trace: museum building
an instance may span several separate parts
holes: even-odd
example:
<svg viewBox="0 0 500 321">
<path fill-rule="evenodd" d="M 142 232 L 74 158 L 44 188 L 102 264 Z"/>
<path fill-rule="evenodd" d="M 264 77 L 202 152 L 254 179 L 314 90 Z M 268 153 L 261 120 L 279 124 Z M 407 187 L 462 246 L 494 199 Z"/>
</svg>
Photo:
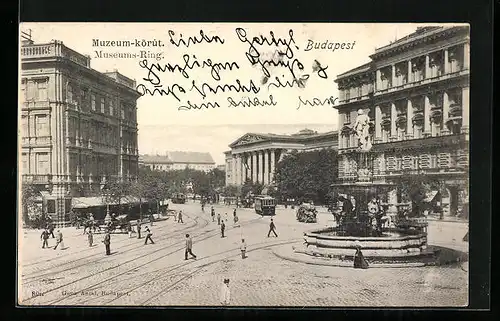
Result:
<svg viewBox="0 0 500 321">
<path fill-rule="evenodd" d="M 370 133 L 372 145 L 372 181 L 377 182 L 395 182 L 409 175 L 424 175 L 437 181 L 442 188 L 431 193 L 428 202 L 434 201 L 445 215 L 455 216 L 468 210 L 469 132 L 469 28 L 465 26 L 429 27 L 417 28 L 416 32 L 375 50 L 369 63 L 360 66 L 337 76 L 336 82 L 339 90 L 339 104 L 335 106 L 339 113 L 339 166 L 338 179 L 342 182 L 352 182 L 358 178 L 357 163 L 353 152 L 359 147 L 352 127 L 360 109 L 370 117 Z M 395 205 L 402 200 L 399 191 L 394 190 L 389 193 L 388 202 Z"/>
<path fill-rule="evenodd" d="M 230 150 L 225 152 L 226 186 L 230 185 L 241 186 L 248 180 L 266 185 L 273 185 L 276 165 L 286 154 L 295 151 L 309 151 L 327 148 L 337 149 L 338 135 L 336 131 L 321 133 L 308 129 L 304 129 L 295 134 L 289 135 L 283 135 L 266 133 L 247 133 L 229 145 Z"/>
<path fill-rule="evenodd" d="M 22 183 L 34 185 L 43 195 L 45 210 L 59 227 L 68 221 L 67 213 L 71 208 L 71 197 L 98 195 L 104 184 L 111 180 L 136 179 L 138 170 L 137 119 L 137 107 L 136 102 L 140 95 L 135 89 L 135 82 L 116 71 L 101 73 L 91 68 L 89 56 L 83 55 L 67 47 L 60 41 L 53 41 L 49 43 L 35 44 L 29 37 L 22 41 L 20 52 L 21 61 L 20 98 L 20 171 Z"/>
</svg>

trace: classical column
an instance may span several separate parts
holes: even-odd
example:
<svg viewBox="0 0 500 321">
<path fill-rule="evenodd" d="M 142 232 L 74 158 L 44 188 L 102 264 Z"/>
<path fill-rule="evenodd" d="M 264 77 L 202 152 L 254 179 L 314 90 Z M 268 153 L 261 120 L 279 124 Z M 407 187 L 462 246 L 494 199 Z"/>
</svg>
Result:
<svg viewBox="0 0 500 321">
<path fill-rule="evenodd" d="M 381 88 L 381 72 L 378 68 L 378 70 L 376 70 L 376 91 L 379 91 Z"/>
<path fill-rule="evenodd" d="M 430 77 L 430 59 L 429 55 L 426 55 L 425 58 L 425 79 L 431 78 Z"/>
<path fill-rule="evenodd" d="M 448 94 L 445 89 L 445 91 L 443 93 L 443 101 L 442 120 L 442 135 L 446 135 L 449 133 L 448 129 L 447 124 L 449 113 L 449 103 Z"/>
<path fill-rule="evenodd" d="M 258 177 L 257 181 L 260 183 L 263 183 L 263 174 L 264 170 L 263 167 L 264 163 L 263 158 L 263 151 L 259 151 L 258 156 L 259 154 L 258 163 Z"/>
<path fill-rule="evenodd" d="M 395 102 L 391 103 L 391 139 L 395 139 L 397 136 L 396 120 L 397 116 L 397 112 Z"/>
<path fill-rule="evenodd" d="M 249 153 L 245 153 L 246 172 L 245 181 L 246 179 L 251 180 L 251 155 Z"/>
<path fill-rule="evenodd" d="M 396 69 L 394 64 L 392 65 L 391 66 L 391 87 L 395 87 L 396 85 L 396 71 L 395 73 Z"/>
<path fill-rule="evenodd" d="M 430 128 L 430 106 L 429 97 L 426 95 L 425 94 L 424 101 L 424 137 L 429 136 L 430 136 L 431 133 Z"/>
<path fill-rule="evenodd" d="M 268 185 L 269 183 L 269 152 L 270 151 L 266 150 L 264 152 L 264 179 L 263 181 L 265 185 Z"/>
<path fill-rule="evenodd" d="M 240 154 L 236 154 L 235 163 L 236 163 L 235 180 L 235 185 L 240 185 L 241 177 L 241 156 Z"/>
<path fill-rule="evenodd" d="M 465 43 L 463 46 L 463 69 L 469 69 L 469 65 L 470 59 L 469 55 L 470 55 L 469 47 L 469 43 Z"/>
<path fill-rule="evenodd" d="M 270 165 L 269 180 L 272 185 L 274 183 L 275 165 L 275 150 L 271 149 L 273 150 L 270 150 Z"/>
<path fill-rule="evenodd" d="M 444 50 L 444 74 L 450 73 L 449 72 L 449 63 L 448 65 L 449 53 L 448 48 L 447 48 L 445 49 Z"/>
<path fill-rule="evenodd" d="M 409 139 L 413 138 L 413 124 L 412 120 L 413 116 L 413 109 L 412 102 L 411 98 L 408 98 L 407 103 L 407 124 L 406 135 L 407 139 Z"/>
<path fill-rule="evenodd" d="M 461 130 L 464 134 L 469 132 L 469 102 L 470 96 L 469 91 L 469 87 L 463 87 L 462 90 L 462 126 Z"/>
<path fill-rule="evenodd" d="M 252 152 L 252 181 L 253 183 L 257 182 L 257 154 L 256 152 Z"/>
<path fill-rule="evenodd" d="M 382 116 L 381 109 L 379 105 L 378 105 L 376 106 L 375 107 L 375 141 L 377 141 L 381 140 L 381 128 Z"/>
<path fill-rule="evenodd" d="M 411 78 L 412 74 L 412 64 L 411 59 L 408 61 L 408 65 L 407 69 L 408 67 L 407 79 L 407 83 L 411 83 L 412 82 Z"/>
<path fill-rule="evenodd" d="M 231 181 L 232 183 L 230 184 L 235 185 L 236 183 L 236 156 L 237 155 L 233 154 L 231 160 Z"/>
</svg>

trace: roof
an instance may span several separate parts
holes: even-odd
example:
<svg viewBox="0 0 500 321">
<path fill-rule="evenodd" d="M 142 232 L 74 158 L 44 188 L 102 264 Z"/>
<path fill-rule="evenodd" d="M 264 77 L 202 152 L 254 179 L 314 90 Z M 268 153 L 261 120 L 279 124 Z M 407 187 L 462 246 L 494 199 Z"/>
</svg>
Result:
<svg viewBox="0 0 500 321">
<path fill-rule="evenodd" d="M 149 155 L 145 154 L 147 155 L 140 155 L 139 158 L 139 162 L 147 163 L 162 164 L 168 164 L 172 163 L 170 159 L 166 156 L 154 155 Z"/>
<path fill-rule="evenodd" d="M 428 36 L 430 33 L 434 33 L 445 29 L 445 27 L 439 26 L 431 26 L 429 27 L 418 27 L 415 32 L 412 33 L 404 37 L 398 39 L 394 41 L 387 45 L 377 48 L 376 48 L 375 52 L 377 53 L 384 50 L 388 49 L 392 47 L 396 47 L 404 43 Z"/>
<path fill-rule="evenodd" d="M 323 133 L 319 133 L 315 131 L 308 129 L 304 129 L 295 134 L 289 135 L 280 134 L 264 133 L 248 133 L 240 137 L 228 146 L 232 148 L 237 145 L 242 144 L 248 144 L 257 142 L 272 141 L 284 141 L 299 142 L 303 142 L 320 138 L 327 138 L 338 134 L 338 131 L 331 131 Z"/>
<path fill-rule="evenodd" d="M 210 153 L 206 152 L 193 152 L 173 151 L 169 151 L 164 155 L 147 155 L 147 154 L 139 156 L 139 162 L 152 164 L 174 164 L 178 163 L 187 164 L 216 164 L 212 157 Z"/>
<path fill-rule="evenodd" d="M 190 152 L 176 151 L 166 152 L 168 158 L 170 159 L 172 163 L 176 163 L 199 164 L 216 164 L 212 157 L 210 153 L 206 152 Z"/>
<path fill-rule="evenodd" d="M 356 74 L 362 73 L 370 70 L 371 66 L 371 62 L 369 62 L 355 68 L 349 70 L 341 74 L 337 75 L 337 80 Z"/>
</svg>

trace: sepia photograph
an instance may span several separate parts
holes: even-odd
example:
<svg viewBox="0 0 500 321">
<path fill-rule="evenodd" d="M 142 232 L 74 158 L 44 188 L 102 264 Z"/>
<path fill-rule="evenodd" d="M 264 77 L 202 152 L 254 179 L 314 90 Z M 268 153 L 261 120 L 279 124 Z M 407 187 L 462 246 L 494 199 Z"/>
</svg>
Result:
<svg viewBox="0 0 500 321">
<path fill-rule="evenodd" d="M 17 306 L 152 307 L 192 306 L 197 307 L 466 307 L 469 303 L 469 163 L 470 31 L 469 24 L 371 23 L 19 23 L 19 42 L 17 292 Z"/>
</svg>

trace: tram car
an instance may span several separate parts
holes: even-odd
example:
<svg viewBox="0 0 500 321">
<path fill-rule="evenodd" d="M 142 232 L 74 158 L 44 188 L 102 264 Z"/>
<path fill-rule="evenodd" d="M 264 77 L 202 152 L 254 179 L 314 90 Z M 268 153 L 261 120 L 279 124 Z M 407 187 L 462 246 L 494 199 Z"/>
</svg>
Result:
<svg viewBox="0 0 500 321">
<path fill-rule="evenodd" d="M 275 215 L 276 203 L 276 199 L 270 196 L 264 195 L 258 195 L 260 196 L 255 196 L 254 201 L 254 208 L 256 213 L 262 215 Z"/>
<path fill-rule="evenodd" d="M 175 204 L 185 204 L 186 202 L 186 195 L 181 193 L 174 193 L 171 198 L 171 202 Z"/>
</svg>

